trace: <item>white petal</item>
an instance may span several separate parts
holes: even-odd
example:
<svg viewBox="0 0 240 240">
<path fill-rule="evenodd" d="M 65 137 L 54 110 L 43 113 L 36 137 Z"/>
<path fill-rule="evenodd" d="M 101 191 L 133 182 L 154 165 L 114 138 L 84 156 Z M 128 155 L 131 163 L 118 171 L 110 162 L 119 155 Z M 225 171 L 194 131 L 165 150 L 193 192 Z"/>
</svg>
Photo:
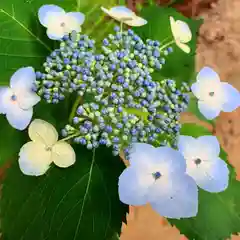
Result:
<svg viewBox="0 0 240 240">
<path fill-rule="evenodd" d="M 181 135 L 178 138 L 178 149 L 184 157 L 186 159 L 192 158 L 196 151 L 195 149 L 197 144 L 196 139 L 191 136 L 187 136 Z"/>
<path fill-rule="evenodd" d="M 220 78 L 219 76 L 212 68 L 208 67 L 203 67 L 200 71 L 197 76 L 197 81 L 204 82 L 220 82 Z"/>
<path fill-rule="evenodd" d="M 35 83 L 36 79 L 36 77 L 34 69 L 31 67 L 25 67 L 17 70 L 12 76 L 10 80 L 10 86 L 13 90 L 14 92 L 18 92 L 24 90 L 32 90 L 33 84 Z"/>
<path fill-rule="evenodd" d="M 102 10 L 113 18 L 119 21 L 123 21 L 124 22 L 128 20 L 133 20 L 136 16 L 134 12 L 133 12 L 129 9 L 124 6 L 116 6 L 118 7 L 114 7 L 109 10 L 108 10 L 104 8 L 102 8 Z"/>
<path fill-rule="evenodd" d="M 198 106 L 199 110 L 201 113 L 206 119 L 211 120 L 215 118 L 219 115 L 221 111 L 222 105 L 218 106 L 210 105 L 209 102 L 198 101 Z"/>
<path fill-rule="evenodd" d="M 168 218 L 176 218 L 176 219 L 193 217 L 197 215 L 198 209 L 198 189 L 193 179 L 185 174 L 175 174 L 172 178 L 160 179 L 156 180 L 152 187 L 149 188 L 149 192 L 148 199 L 153 209 L 158 212 L 162 216 Z"/>
<path fill-rule="evenodd" d="M 17 100 L 20 107 L 21 108 L 25 110 L 29 109 L 30 108 L 31 108 L 38 103 L 41 99 L 35 92 L 31 91 L 22 91 L 17 94 Z"/>
<path fill-rule="evenodd" d="M 107 14 L 109 15 L 109 10 L 103 7 L 101 7 L 101 10 Z"/>
<path fill-rule="evenodd" d="M 218 140 L 216 136 L 208 135 L 204 136 L 201 136 L 197 138 L 195 143 L 198 148 L 199 152 L 203 151 L 204 148 L 204 155 L 205 153 L 207 157 L 208 155 L 208 158 L 214 158 L 218 156 L 219 156 L 220 152 L 220 145 Z"/>
<path fill-rule="evenodd" d="M 173 149 L 169 147 L 158 147 L 160 148 L 156 148 L 155 155 L 151 159 L 155 167 L 155 170 L 160 172 L 161 174 L 165 175 L 180 173 L 185 173 L 186 169 L 186 164 L 185 160 L 181 154 L 176 150 Z"/>
<path fill-rule="evenodd" d="M 12 106 L 8 108 L 6 113 L 6 117 L 10 125 L 14 128 L 19 130 L 23 130 L 26 129 L 30 122 L 32 118 L 33 114 L 33 108 L 29 108 L 28 110 L 24 110 L 19 107 L 17 102 L 10 105 Z"/>
<path fill-rule="evenodd" d="M 132 20 L 128 20 L 124 21 L 124 23 L 130 26 L 136 27 L 145 25 L 146 23 L 147 25 L 147 21 L 144 19 L 140 17 L 136 16 L 134 16 Z"/>
<path fill-rule="evenodd" d="M 169 17 L 170 23 L 170 25 L 173 36 L 175 40 L 176 41 L 178 37 L 177 32 L 177 27 L 176 22 L 172 16 Z"/>
<path fill-rule="evenodd" d="M 189 46 L 184 43 L 181 43 L 181 42 L 177 40 L 176 43 L 176 44 L 180 49 L 186 53 L 190 53 L 191 50 Z"/>
<path fill-rule="evenodd" d="M 176 31 L 177 31 L 176 35 L 178 36 L 178 40 L 182 43 L 186 43 L 190 41 L 191 41 L 192 37 L 192 34 L 190 29 L 187 23 L 180 20 L 178 20 L 175 22 L 176 26 Z"/>
<path fill-rule="evenodd" d="M 53 145 L 52 150 L 52 155 L 51 159 L 57 166 L 62 168 L 66 168 L 74 164 L 76 160 L 76 156 L 74 150 L 71 145 L 63 141 L 58 141 L 57 143 Z"/>
<path fill-rule="evenodd" d="M 48 170 L 51 163 L 50 156 L 51 158 L 51 152 L 45 150 L 45 146 L 43 144 L 34 142 L 29 142 L 22 146 L 22 147 L 19 154 L 19 165 L 21 170 L 25 175 L 38 176 L 42 175 Z"/>
<path fill-rule="evenodd" d="M 118 188 L 120 201 L 126 204 L 133 205 L 142 205 L 147 203 L 147 198 L 148 188 L 153 184 L 155 180 L 151 174 L 145 174 L 140 172 L 135 168 L 131 166 L 125 169 L 122 173 L 119 178 Z"/>
<path fill-rule="evenodd" d="M 70 12 L 66 14 L 69 16 L 74 17 L 77 21 L 79 25 L 82 25 L 85 20 L 85 15 L 83 13 L 79 12 Z"/>
<path fill-rule="evenodd" d="M 195 181 L 198 186 L 206 191 L 211 192 L 219 192 L 223 191 L 228 187 L 229 175 L 229 171 L 227 165 L 224 161 L 219 158 L 217 158 L 213 161 L 204 161 L 195 167 L 194 167 L 188 163 L 187 172 Z"/>
<path fill-rule="evenodd" d="M 231 85 L 225 82 L 222 82 L 223 89 L 226 100 L 226 101 L 223 105 L 222 111 L 227 112 L 231 112 L 238 108 L 240 105 L 240 94 L 238 90 Z"/>
<path fill-rule="evenodd" d="M 47 31 L 47 35 L 49 39 L 56 40 L 61 40 L 65 34 L 64 33 L 60 28 L 55 29 L 57 28 L 53 29 L 55 30 L 49 29 Z"/>
<path fill-rule="evenodd" d="M 12 102 L 11 97 L 13 94 L 13 90 L 12 92 L 11 88 L 7 87 L 1 87 L 0 90 L 0 114 L 6 114 L 7 110 L 7 108 L 8 110 L 10 105 L 11 107 Z"/>
<path fill-rule="evenodd" d="M 65 13 L 65 11 L 61 8 L 59 6 L 53 5 L 43 5 L 43 6 L 39 8 L 38 15 L 39 20 L 42 25 L 46 27 L 48 26 L 49 15 L 53 12 Z"/>
<path fill-rule="evenodd" d="M 55 129 L 53 125 L 43 120 L 39 119 L 34 119 L 30 125 L 28 129 L 28 132 L 29 136 L 32 141 L 41 142 L 45 144 L 46 146 L 51 147 L 57 142 L 58 138 L 58 133 L 56 129 Z"/>
</svg>

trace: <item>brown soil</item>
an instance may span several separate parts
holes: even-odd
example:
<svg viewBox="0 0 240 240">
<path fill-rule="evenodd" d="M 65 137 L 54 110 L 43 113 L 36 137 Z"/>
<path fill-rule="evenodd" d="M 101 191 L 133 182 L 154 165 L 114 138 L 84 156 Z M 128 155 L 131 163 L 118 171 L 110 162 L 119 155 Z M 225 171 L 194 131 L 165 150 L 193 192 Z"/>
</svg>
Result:
<svg viewBox="0 0 240 240">
<path fill-rule="evenodd" d="M 204 24 L 201 26 L 196 58 L 197 63 L 196 70 L 198 71 L 204 66 L 209 66 L 218 72 L 223 81 L 227 81 L 240 90 L 240 40 L 240 0 L 220 0 L 216 3 L 211 3 L 211 9 L 205 11 L 200 14 L 204 19 Z M 128 225 L 123 225 L 121 240 L 182 240 L 186 239 L 175 227 L 171 227 L 166 220 L 153 211 L 149 205 L 140 207 L 130 207 L 130 213 L 128 216 Z M 240 151 L 239 147 L 240 143 L 240 108 L 233 113 L 222 113 L 217 121 L 215 132 L 219 139 L 223 147 L 228 153 L 230 162 L 236 169 L 238 174 L 237 179 L 240 180 Z M 190 16 L 192 11 L 195 16 L 199 11 L 199 7 L 195 12 L 183 6 L 181 10 L 187 15 Z M 183 121 L 193 122 L 197 121 L 194 117 L 188 114 L 184 114 Z M 240 240 L 240 236 L 232 236 L 231 240 Z M 192 1 L 199 2 L 197 0 Z"/>
</svg>

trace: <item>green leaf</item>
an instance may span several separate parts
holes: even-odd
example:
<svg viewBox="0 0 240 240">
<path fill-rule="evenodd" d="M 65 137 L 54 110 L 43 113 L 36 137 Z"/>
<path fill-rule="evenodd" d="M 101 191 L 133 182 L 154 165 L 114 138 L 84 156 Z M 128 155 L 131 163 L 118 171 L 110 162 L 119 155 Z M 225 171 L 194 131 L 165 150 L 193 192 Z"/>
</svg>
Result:
<svg viewBox="0 0 240 240">
<path fill-rule="evenodd" d="M 0 168 L 4 165 L 9 161 L 11 161 L 14 156 L 18 153 L 26 138 L 24 132 L 15 129 L 10 126 L 6 119 L 4 115 L 0 115 L 0 127 L 1 125 L 0 132 Z"/>
<path fill-rule="evenodd" d="M 39 7 L 45 4 L 54 4 L 64 8 L 67 11 L 81 11 L 86 15 L 86 19 L 83 25 L 83 33 L 87 33 L 96 36 L 100 39 L 103 38 L 104 34 L 110 30 L 113 25 L 113 21 L 109 21 L 109 23 L 105 23 L 104 20 L 105 14 L 101 11 L 100 6 L 103 5 L 114 4 L 116 0 L 66 0 L 62 1 L 56 0 L 12 0 L 10 1 L 0 1 L 0 20 L 1 26 L 0 39 L 1 43 L 0 56 L 0 85 L 8 85 L 9 79 L 10 77 L 18 68 L 26 66 L 31 66 L 38 70 L 41 67 L 46 57 L 58 44 L 58 42 L 48 39 L 46 33 L 46 28 L 40 25 L 37 15 Z"/>
<path fill-rule="evenodd" d="M 123 204 L 119 201 L 118 192 L 118 177 L 125 168 L 124 164 L 119 157 L 113 157 L 111 151 L 105 148 L 100 148 L 94 152 L 90 151 L 83 147 L 76 148 L 77 160 L 75 164 L 71 167 L 66 169 L 62 169 L 52 166 L 45 176 L 37 177 L 31 177 L 23 175 L 18 166 L 17 162 L 11 166 L 7 173 L 3 183 L 3 188 L 1 196 L 1 219 L 3 238 L 12 240 L 16 239 L 21 240 L 40 240 L 44 239 L 49 240 L 76 240 L 80 239 L 103 240 L 112 238 L 121 231 L 122 221 L 126 221 L 125 217 L 128 210 L 128 206 Z"/>
<path fill-rule="evenodd" d="M 201 22 L 200 20 L 195 20 L 189 19 L 185 17 L 172 8 L 161 7 L 154 5 L 156 6 L 150 6 L 142 9 L 140 15 L 148 21 L 148 24 L 138 28 L 134 28 L 134 30 L 140 37 L 144 39 L 148 39 L 148 38 L 160 41 L 163 45 L 173 40 L 172 33 L 170 27 L 169 16 L 173 16 L 175 20 L 180 20 L 184 21 L 188 24 L 191 29 L 193 35 L 192 40 L 187 44 L 190 46 L 191 50 L 190 54 L 187 54 L 180 49 L 174 44 L 172 46 L 175 51 L 166 57 L 166 63 L 161 70 L 153 75 L 155 80 L 160 80 L 164 78 L 172 78 L 179 82 L 186 81 L 184 82 L 189 82 L 194 75 L 195 67 L 195 58 L 196 46 L 197 32 L 200 26 Z"/>
<path fill-rule="evenodd" d="M 224 192 L 218 193 L 210 193 L 203 190 L 199 189 L 199 208 L 197 216 L 193 218 L 177 220 L 169 219 L 168 220 L 171 224 L 176 226 L 180 230 L 181 234 L 183 234 L 190 240 L 224 240 L 230 238 L 231 235 L 240 231 L 240 183 L 236 180 L 236 176 L 235 171 L 229 163 L 228 165 L 230 172 L 230 179 L 228 188 Z M 183 124 L 181 131 L 181 135 L 189 135 L 194 137 L 198 137 L 204 135 L 212 135 L 209 131 L 203 127 L 195 124 Z M 227 154 L 221 149 L 220 157 L 227 162 Z"/>
</svg>

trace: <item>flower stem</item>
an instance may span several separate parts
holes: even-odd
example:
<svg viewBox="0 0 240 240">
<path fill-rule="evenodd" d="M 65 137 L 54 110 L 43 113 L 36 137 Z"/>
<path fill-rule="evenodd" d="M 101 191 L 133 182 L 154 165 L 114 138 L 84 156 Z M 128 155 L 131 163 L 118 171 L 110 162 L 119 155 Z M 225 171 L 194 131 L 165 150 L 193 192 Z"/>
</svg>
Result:
<svg viewBox="0 0 240 240">
<path fill-rule="evenodd" d="M 159 50 L 160 51 L 164 50 L 165 48 L 173 44 L 174 42 L 175 44 L 175 40 L 173 40 L 169 42 L 160 47 Z"/>
<path fill-rule="evenodd" d="M 122 37 L 123 27 L 123 22 L 121 20 L 120 25 L 120 31 Z"/>
<path fill-rule="evenodd" d="M 75 101 L 74 106 L 73 104 L 72 110 L 69 117 L 69 122 L 71 122 L 76 112 L 78 106 L 82 99 L 82 97 L 80 96 L 78 96 Z"/>
<path fill-rule="evenodd" d="M 80 132 L 78 132 L 76 133 L 71 135 L 67 137 L 60 140 L 61 141 L 66 141 L 72 138 L 80 135 Z"/>
</svg>

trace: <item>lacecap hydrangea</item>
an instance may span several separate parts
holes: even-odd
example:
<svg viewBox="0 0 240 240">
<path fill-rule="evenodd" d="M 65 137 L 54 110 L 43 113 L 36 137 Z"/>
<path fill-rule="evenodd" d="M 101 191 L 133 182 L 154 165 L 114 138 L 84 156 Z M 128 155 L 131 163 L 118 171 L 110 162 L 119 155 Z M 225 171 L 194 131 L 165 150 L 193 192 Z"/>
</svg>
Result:
<svg viewBox="0 0 240 240">
<path fill-rule="evenodd" d="M 161 51 L 160 42 L 149 39 L 145 42 L 131 30 L 121 32 L 119 27 L 115 27 L 115 34 L 110 34 L 102 42 L 101 50 L 97 51 L 95 41 L 86 35 L 73 32 L 68 36 L 64 36 L 60 44 L 60 48 L 53 51 L 44 64 L 45 72 L 37 72 L 37 92 L 49 103 L 57 103 L 65 98 L 66 94 L 76 92 L 85 101 L 78 101 L 79 105 L 75 107 L 70 123 L 66 125 L 62 132 L 63 137 L 74 135 L 73 142 L 85 145 L 89 149 L 97 148 L 100 144 L 113 148 L 113 154 L 118 155 L 122 150 L 128 156 L 132 142 L 138 142 L 149 143 L 156 146 L 167 145 L 176 148 L 176 140 L 181 127 L 179 121 L 180 113 L 187 109 L 190 89 L 184 81 L 178 89 L 174 80 L 168 79 L 157 81 L 150 75 L 155 71 L 161 70 L 165 63 L 165 56 L 172 52 L 172 47 Z"/>
</svg>

